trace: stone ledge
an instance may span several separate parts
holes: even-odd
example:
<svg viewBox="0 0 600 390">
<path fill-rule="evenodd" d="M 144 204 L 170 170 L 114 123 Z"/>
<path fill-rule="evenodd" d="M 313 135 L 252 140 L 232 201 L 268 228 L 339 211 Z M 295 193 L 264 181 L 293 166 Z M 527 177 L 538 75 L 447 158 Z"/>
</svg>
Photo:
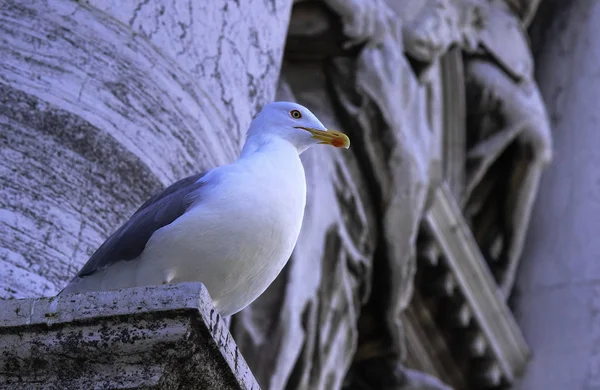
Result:
<svg viewBox="0 0 600 390">
<path fill-rule="evenodd" d="M 205 287 L 199 283 L 182 283 L 173 285 L 134 288 L 117 291 L 67 295 L 59 297 L 0 301 L 0 389 L 222 389 L 260 390 L 258 385 L 229 332 L 226 323 L 216 311 Z"/>
</svg>

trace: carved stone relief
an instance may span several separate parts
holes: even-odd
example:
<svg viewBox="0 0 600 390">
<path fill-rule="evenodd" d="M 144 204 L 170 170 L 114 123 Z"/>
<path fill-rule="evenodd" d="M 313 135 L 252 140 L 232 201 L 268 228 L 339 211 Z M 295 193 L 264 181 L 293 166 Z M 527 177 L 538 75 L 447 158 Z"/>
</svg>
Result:
<svg viewBox="0 0 600 390">
<path fill-rule="evenodd" d="M 482 32 L 481 49 L 466 57 L 465 72 L 467 80 L 468 117 L 467 138 L 467 180 L 464 200 L 465 215 L 468 219 L 504 296 L 508 297 L 512 288 L 542 170 L 552 157 L 552 143 L 548 115 L 533 76 L 533 61 L 526 34 L 520 21 L 503 2 L 496 1 L 489 5 L 490 19 Z"/>
<path fill-rule="evenodd" d="M 453 45 L 460 47 L 464 54 L 464 74 L 467 91 L 468 123 L 465 137 L 467 156 L 464 188 L 453 191 L 464 207 L 466 216 L 505 296 L 510 294 L 541 172 L 551 158 L 552 150 L 548 118 L 536 84 L 533 78 L 533 61 L 524 26 L 537 7 L 537 2 L 471 1 L 444 1 L 436 0 L 416 14 L 417 18 L 404 28 L 404 41 L 408 55 L 418 61 L 423 69 L 442 55 Z M 501 165 L 505 172 L 493 170 Z"/>
</svg>

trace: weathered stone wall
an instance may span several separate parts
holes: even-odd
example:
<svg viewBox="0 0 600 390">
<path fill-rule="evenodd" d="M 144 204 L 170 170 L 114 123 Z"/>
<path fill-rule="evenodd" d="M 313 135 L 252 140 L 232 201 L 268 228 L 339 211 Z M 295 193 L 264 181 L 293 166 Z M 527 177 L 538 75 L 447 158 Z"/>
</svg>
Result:
<svg viewBox="0 0 600 390">
<path fill-rule="evenodd" d="M 177 179 L 232 160 L 242 145 L 245 130 L 257 108 L 274 97 L 292 1 L 230 1 L 198 3 L 193 1 L 86 2 L 40 0 L 31 2 L 0 1 L 0 176 L 3 180 L 0 190 L 0 297 L 29 297 L 56 294 L 87 259 L 100 243 L 150 195 Z"/>
</svg>

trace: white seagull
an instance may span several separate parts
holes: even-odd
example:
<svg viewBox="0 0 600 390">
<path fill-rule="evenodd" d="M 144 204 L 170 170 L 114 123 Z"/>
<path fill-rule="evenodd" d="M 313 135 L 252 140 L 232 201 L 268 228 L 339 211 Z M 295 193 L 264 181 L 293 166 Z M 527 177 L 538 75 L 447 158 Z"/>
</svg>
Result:
<svg viewBox="0 0 600 390">
<path fill-rule="evenodd" d="M 259 297 L 275 279 L 290 257 L 300 232 L 306 200 L 306 187 L 305 174 L 299 155 L 312 145 L 323 144 L 348 148 L 350 143 L 348 137 L 340 132 L 327 130 L 314 114 L 299 104 L 287 102 L 275 102 L 265 106 L 251 123 L 241 155 L 234 163 L 212 169 L 204 173 L 188 177 L 173 184 L 147 201 L 115 232 L 102 244 L 73 279 L 59 294 L 112 290 L 124 288 L 190 281 L 201 281 L 209 292 L 218 311 L 225 316 L 237 313 Z"/>
</svg>

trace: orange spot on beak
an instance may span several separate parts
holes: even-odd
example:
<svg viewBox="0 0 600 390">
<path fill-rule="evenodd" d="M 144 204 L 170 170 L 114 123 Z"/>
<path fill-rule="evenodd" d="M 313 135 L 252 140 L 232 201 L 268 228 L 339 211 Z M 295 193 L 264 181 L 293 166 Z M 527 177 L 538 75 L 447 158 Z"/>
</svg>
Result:
<svg viewBox="0 0 600 390">
<path fill-rule="evenodd" d="M 331 145 L 337 148 L 344 147 L 346 147 L 346 141 L 342 138 L 336 138 L 331 141 Z"/>
</svg>

